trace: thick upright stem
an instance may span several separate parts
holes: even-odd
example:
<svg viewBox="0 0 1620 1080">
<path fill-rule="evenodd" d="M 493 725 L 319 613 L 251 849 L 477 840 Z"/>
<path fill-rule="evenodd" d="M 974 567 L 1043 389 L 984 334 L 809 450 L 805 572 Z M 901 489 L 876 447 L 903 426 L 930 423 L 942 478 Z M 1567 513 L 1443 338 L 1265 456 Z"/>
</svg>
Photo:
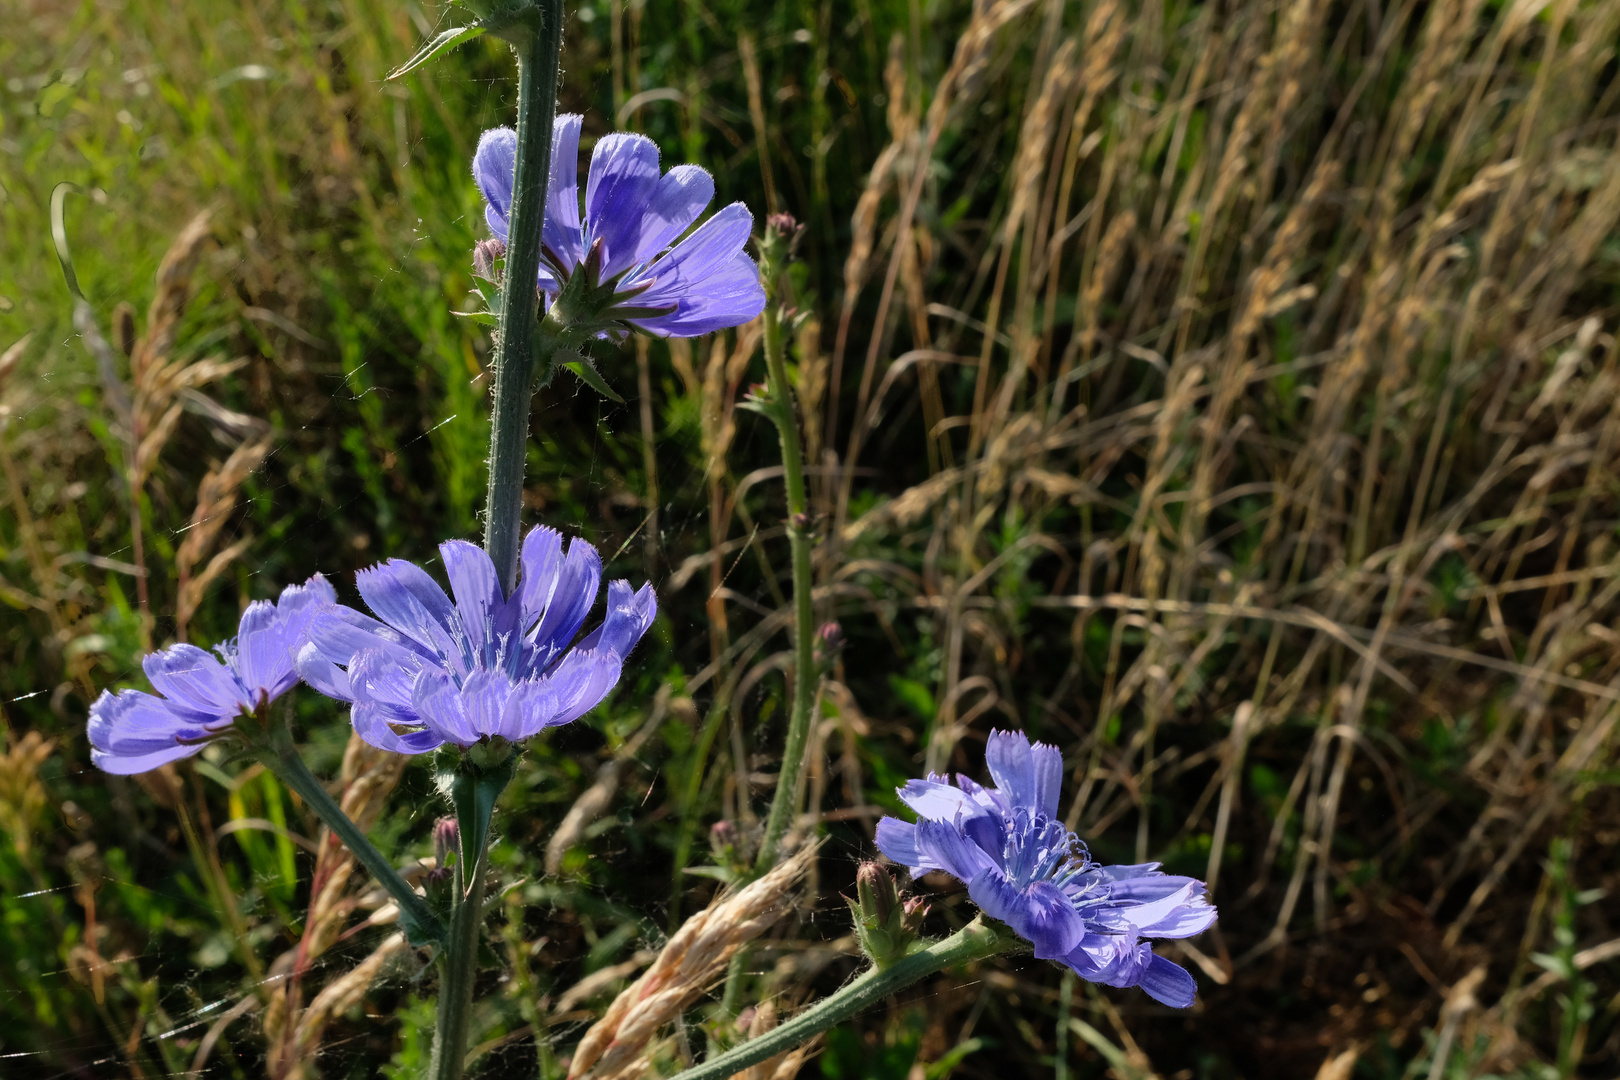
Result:
<svg viewBox="0 0 1620 1080">
<path fill-rule="evenodd" d="M 797 789 L 803 766 L 818 680 L 814 660 L 814 620 L 810 525 L 808 516 L 802 452 L 794 396 L 787 378 L 781 320 L 775 303 L 767 303 L 764 315 L 764 347 L 767 364 L 768 393 L 775 407 L 773 414 L 780 436 L 786 490 L 795 626 L 794 694 L 783 758 L 757 866 L 762 870 L 773 865 L 781 838 L 790 825 L 797 806 Z"/>
<path fill-rule="evenodd" d="M 542 0 L 537 15 L 525 32 L 511 34 L 518 55 L 519 83 L 517 143 L 513 194 L 494 373 L 489 481 L 484 544 L 507 595 L 516 584 L 520 538 L 520 517 L 533 383 L 533 352 L 538 300 L 537 285 L 542 232 L 548 185 L 559 66 L 562 18 L 562 0 Z"/>
<path fill-rule="evenodd" d="M 461 849 L 456 865 L 449 924 L 441 956 L 441 977 L 435 1037 L 427 1076 L 432 1080 L 460 1080 L 470 1036 L 473 991 L 478 969 L 479 932 L 484 912 L 484 890 L 490 822 L 495 802 L 514 774 L 517 760 L 514 754 L 491 766 L 479 766 L 468 754 L 452 770 L 441 774 L 440 782 L 455 807 Z"/>
<path fill-rule="evenodd" d="M 469 871 L 458 864 L 456 876 L 456 896 L 445 941 L 438 1005 L 437 1024 L 428 1073 L 431 1080 L 458 1080 L 462 1075 L 469 1035 L 473 986 L 477 972 L 478 935 L 483 911 L 483 889 L 488 853 L 480 850 Z"/>
<path fill-rule="evenodd" d="M 947 967 L 978 960 L 1009 950 L 1019 943 L 1009 935 L 1000 934 L 977 919 L 952 936 L 908 956 L 883 969 L 872 968 L 834 994 L 818 1002 L 785 1023 L 712 1060 L 677 1074 L 673 1080 L 720 1080 L 798 1046 L 880 1000 Z"/>
<path fill-rule="evenodd" d="M 381 854 L 308 769 L 289 736 L 276 739 L 276 749 L 260 754 L 260 758 L 290 790 L 296 792 L 398 904 L 401 911 L 401 924 L 412 944 L 420 945 L 443 939 L 444 929 L 423 898 L 406 883 L 386 857 Z"/>
</svg>

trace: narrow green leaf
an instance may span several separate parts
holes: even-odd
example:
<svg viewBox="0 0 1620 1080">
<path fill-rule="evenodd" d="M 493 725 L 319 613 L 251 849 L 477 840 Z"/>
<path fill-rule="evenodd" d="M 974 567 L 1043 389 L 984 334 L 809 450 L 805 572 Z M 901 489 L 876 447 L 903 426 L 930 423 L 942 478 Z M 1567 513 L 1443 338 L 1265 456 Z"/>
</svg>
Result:
<svg viewBox="0 0 1620 1080">
<path fill-rule="evenodd" d="M 582 360 L 566 362 L 562 365 L 572 372 L 588 385 L 604 396 L 617 403 L 624 404 L 624 399 L 610 388 L 590 361 Z"/>
<path fill-rule="evenodd" d="M 452 28 L 443 32 L 428 43 L 403 65 L 391 72 L 385 77 L 385 81 L 390 81 L 404 76 L 445 50 L 482 35 L 486 29 L 482 24 L 475 23 L 464 27 Z"/>
</svg>

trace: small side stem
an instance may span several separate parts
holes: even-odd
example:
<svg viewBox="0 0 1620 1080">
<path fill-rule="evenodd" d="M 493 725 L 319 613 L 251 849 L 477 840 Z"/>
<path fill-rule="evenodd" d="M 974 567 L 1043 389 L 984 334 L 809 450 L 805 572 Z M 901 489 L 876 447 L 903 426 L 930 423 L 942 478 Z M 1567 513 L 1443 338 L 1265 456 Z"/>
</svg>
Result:
<svg viewBox="0 0 1620 1080">
<path fill-rule="evenodd" d="M 506 594 L 510 595 L 516 583 L 520 538 L 520 517 L 534 372 L 533 349 L 538 300 L 537 285 L 543 223 L 548 186 L 560 56 L 562 0 L 543 0 L 538 17 L 524 32 L 508 35 L 516 47 L 519 75 L 518 122 L 513 195 L 494 371 L 489 479 L 484 542 Z"/>
<path fill-rule="evenodd" d="M 443 940 L 444 928 L 423 899 L 403 879 L 387 858 L 381 854 L 308 769 L 290 738 L 285 736 L 276 740 L 278 744 L 273 751 L 262 751 L 259 758 L 291 790 L 296 792 L 398 904 L 401 910 L 401 925 L 413 946 Z"/>
<path fill-rule="evenodd" d="M 1019 944 L 1015 938 L 1003 934 L 976 919 L 960 931 L 883 969 L 871 968 L 840 990 L 779 1026 L 718 1057 L 677 1074 L 673 1080 L 720 1080 L 796 1047 L 878 1001 L 945 968 L 977 960 L 1007 951 Z"/>
<path fill-rule="evenodd" d="M 797 806 L 797 786 L 803 767 L 818 680 L 814 662 L 814 619 L 810 529 L 802 453 L 794 395 L 787 378 L 780 313 L 774 302 L 767 302 L 764 314 L 764 348 L 767 365 L 768 392 L 776 407 L 772 416 L 779 430 L 786 488 L 795 627 L 794 695 L 781 768 L 756 868 L 763 871 L 774 864 L 780 840 L 790 825 Z"/>
</svg>

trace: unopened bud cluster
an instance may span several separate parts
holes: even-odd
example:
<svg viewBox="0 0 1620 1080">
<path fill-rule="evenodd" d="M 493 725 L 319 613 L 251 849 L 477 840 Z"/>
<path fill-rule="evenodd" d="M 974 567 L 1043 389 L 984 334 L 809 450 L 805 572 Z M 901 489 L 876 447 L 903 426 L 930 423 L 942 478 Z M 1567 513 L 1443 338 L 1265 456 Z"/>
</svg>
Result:
<svg viewBox="0 0 1620 1080">
<path fill-rule="evenodd" d="M 882 968 L 904 957 L 919 937 L 928 906 L 919 898 L 902 899 L 891 873 L 875 862 L 861 863 L 856 876 L 857 898 L 845 898 L 851 910 L 856 935 L 863 951 L 876 967 Z"/>
</svg>

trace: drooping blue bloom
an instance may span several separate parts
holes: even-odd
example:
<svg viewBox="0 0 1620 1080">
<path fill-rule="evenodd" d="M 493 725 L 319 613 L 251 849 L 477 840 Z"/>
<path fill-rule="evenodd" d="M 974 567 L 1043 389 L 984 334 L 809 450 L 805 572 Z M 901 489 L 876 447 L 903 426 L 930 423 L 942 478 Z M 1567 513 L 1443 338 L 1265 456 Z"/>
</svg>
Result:
<svg viewBox="0 0 1620 1080">
<path fill-rule="evenodd" d="M 603 566 L 596 548 L 575 537 L 564 555 L 561 534 L 544 527 L 532 529 L 523 546 L 519 586 L 505 598 L 493 564 L 481 547 L 462 541 L 447 541 L 439 550 L 450 581 L 453 601 L 424 570 L 405 560 L 389 560 L 357 574 L 358 589 L 376 619 L 339 604 L 316 619 L 297 669 L 307 683 L 327 696 L 352 703 L 351 719 L 361 738 L 382 749 L 415 755 L 449 742 L 465 748 L 494 735 L 515 742 L 580 717 L 598 704 L 618 681 L 624 660 L 655 619 L 657 601 L 649 583 L 634 593 L 626 581 L 610 582 L 604 623 L 571 646 L 597 595 Z"/>
<path fill-rule="evenodd" d="M 741 201 L 723 208 L 679 243 L 675 243 L 714 199 L 713 176 L 697 165 L 679 165 L 660 175 L 658 145 L 643 135 L 619 132 L 602 137 L 594 147 L 581 215 L 577 171 L 581 116 L 567 113 L 555 119 L 539 285 L 547 304 L 554 301 L 563 284 L 577 271 L 589 274 L 592 285 L 613 283 L 616 293 L 614 306 L 659 313 L 621 320 L 628 325 L 659 336 L 690 337 L 749 322 L 764 309 L 765 295 L 756 264 L 743 250 L 751 234 L 752 215 Z M 473 174 L 487 202 L 486 221 L 497 239 L 507 241 L 516 152 L 516 133 L 508 127 L 484 132 L 473 160 Z"/>
<path fill-rule="evenodd" d="M 1188 938 L 1205 930 L 1217 917 L 1200 880 L 1161 873 L 1157 863 L 1107 866 L 1094 862 L 1082 841 L 1056 819 L 1063 770 L 1060 752 L 1015 732 L 995 731 L 988 740 L 987 763 L 997 786 L 989 789 L 959 775 L 954 786 L 938 775 L 910 782 L 897 793 L 922 818 L 915 825 L 887 816 L 877 826 L 877 845 L 887 857 L 908 867 L 914 877 L 940 869 L 967 883 L 970 896 L 985 914 L 1004 922 L 1033 945 L 1037 958 L 1058 960 L 1089 981 L 1120 987 L 1139 986 L 1157 1001 L 1176 1007 L 1190 1007 L 1195 997 L 1195 983 L 1186 969 L 1154 953 L 1144 938 Z"/>
<path fill-rule="evenodd" d="M 336 605 L 336 594 L 323 577 L 316 575 L 303 584 L 286 587 L 277 602 L 259 601 L 250 604 L 241 617 L 237 638 L 216 647 L 217 656 L 191 644 L 179 644 L 144 657 L 143 668 L 160 697 L 140 691 L 103 692 L 90 708 L 88 731 L 93 763 L 106 772 L 125 775 L 143 772 L 199 752 L 206 743 L 230 731 L 236 719 L 271 701 L 298 683 L 294 660 L 307 641 L 310 625 L 319 613 Z"/>
</svg>

